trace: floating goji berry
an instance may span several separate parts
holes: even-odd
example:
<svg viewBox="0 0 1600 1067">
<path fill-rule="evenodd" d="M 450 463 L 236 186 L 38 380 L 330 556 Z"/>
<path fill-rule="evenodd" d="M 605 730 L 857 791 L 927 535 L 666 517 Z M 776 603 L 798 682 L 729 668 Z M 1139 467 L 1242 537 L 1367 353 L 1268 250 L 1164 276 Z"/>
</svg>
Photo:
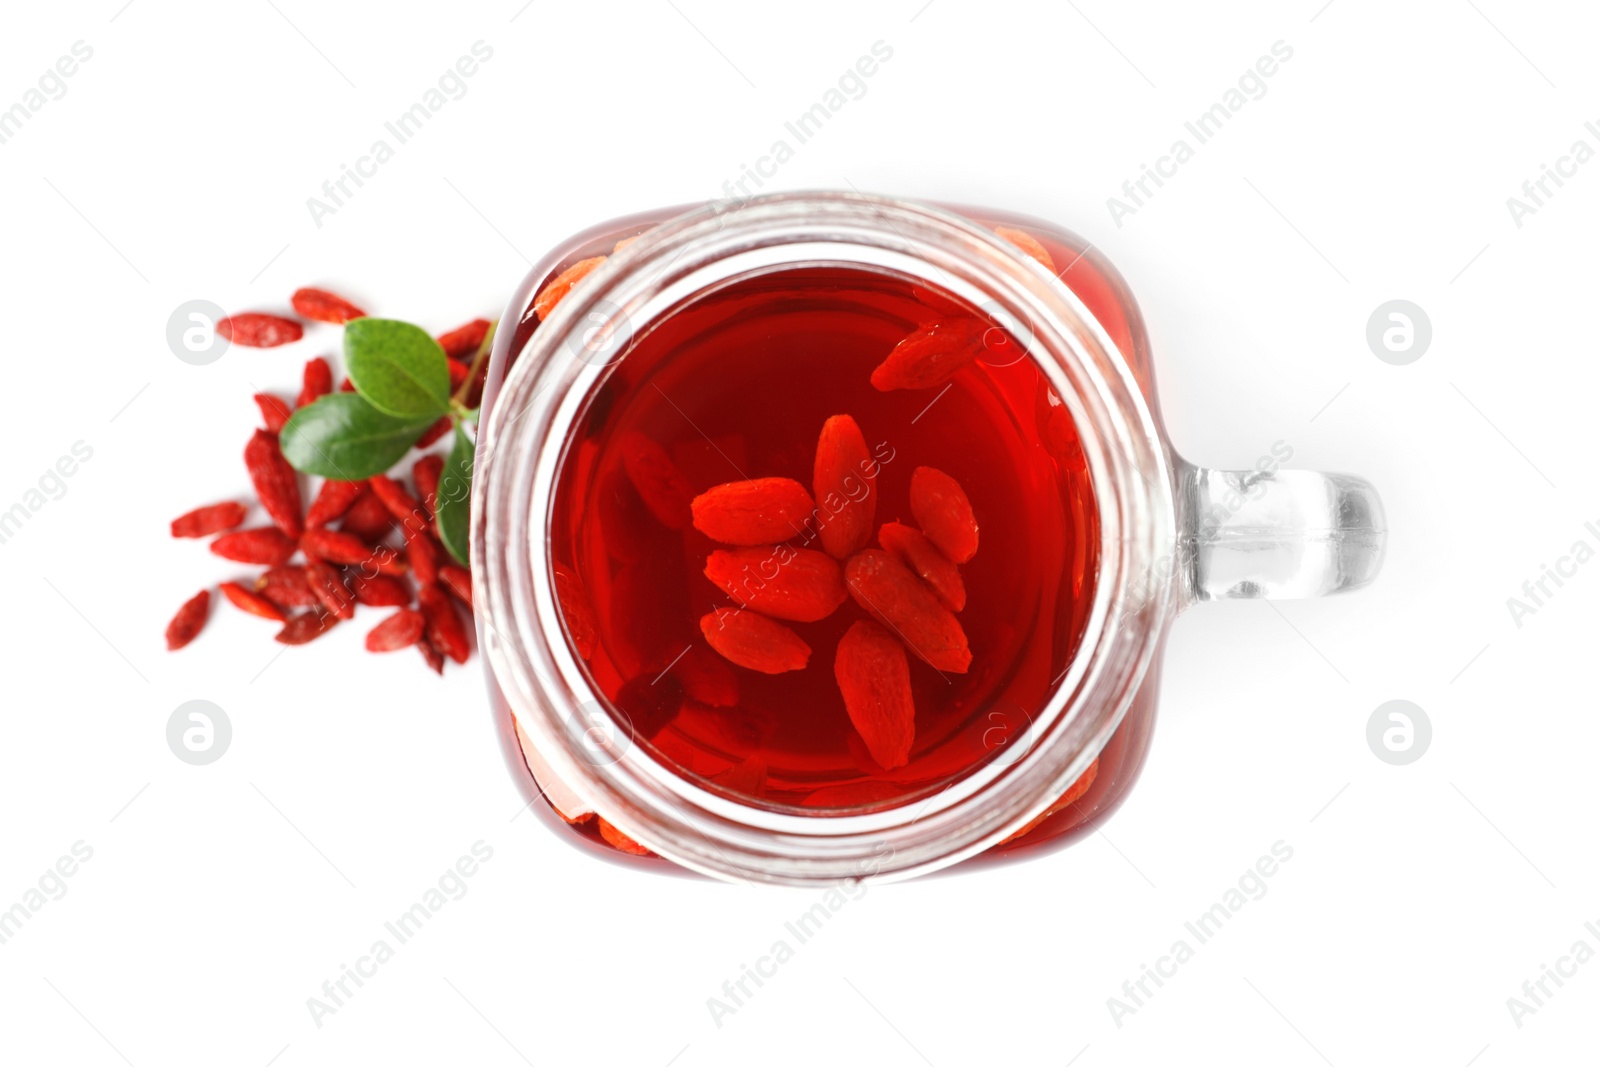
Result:
<svg viewBox="0 0 1600 1067">
<path fill-rule="evenodd" d="M 597 821 L 599 832 L 604 841 L 619 851 L 632 855 L 643 856 L 655 855 L 649 849 L 630 838 L 604 819 L 597 816 Z"/>
<path fill-rule="evenodd" d="M 291 304 L 296 313 L 309 320 L 335 324 L 343 324 L 352 320 L 365 317 L 366 313 L 345 299 L 329 292 L 315 288 L 301 288 L 292 295 Z"/>
<path fill-rule="evenodd" d="M 436 453 L 419 458 L 413 466 L 412 475 L 416 487 L 420 505 L 429 522 L 433 520 L 437 505 L 438 485 L 442 471 L 443 459 Z"/>
<path fill-rule="evenodd" d="M 482 345 L 491 324 L 488 320 L 479 318 L 439 336 L 437 340 L 449 358 L 460 361 L 473 357 Z M 467 368 L 463 363 L 463 375 Z"/>
<path fill-rule="evenodd" d="M 450 415 L 444 415 L 437 420 L 414 442 L 414 447 L 421 449 L 429 447 L 451 431 L 454 425 Z"/>
<path fill-rule="evenodd" d="M 453 594 L 470 609 L 473 605 L 472 582 L 470 571 L 452 564 L 448 564 L 439 568 L 438 577 L 439 584 Z"/>
<path fill-rule="evenodd" d="M 1036 828 L 1050 817 L 1063 810 L 1084 796 L 1097 777 L 1098 765 L 1098 757 L 1094 758 L 1087 769 L 1068 789 L 1063 795 L 1055 800 L 1046 810 L 1000 842 L 1003 845 L 1019 839 Z"/>
<path fill-rule="evenodd" d="M 606 256 L 598 256 L 578 261 L 562 271 L 543 288 L 535 298 L 534 311 L 540 321 L 546 319 L 557 303 L 567 295 L 575 285 L 595 269 L 605 262 Z"/>
<path fill-rule="evenodd" d="M 202 590 L 182 605 L 167 626 L 165 633 L 166 644 L 169 651 L 180 649 L 192 641 L 204 627 L 208 617 L 210 598 L 210 590 Z"/>
<path fill-rule="evenodd" d="M 1027 254 L 1054 274 L 1056 269 L 1051 255 L 1034 236 L 1020 229 L 1002 226 L 995 228 L 995 233 Z"/>
<path fill-rule="evenodd" d="M 265 429 L 274 434 L 278 433 L 290 418 L 292 413 L 288 405 L 281 399 L 270 394 L 258 393 L 253 398 L 262 416 Z"/>
<path fill-rule="evenodd" d="M 734 664 L 766 674 L 777 674 L 806 668 L 811 652 L 810 647 L 788 627 L 747 610 L 717 608 L 700 619 L 700 630 L 713 649 Z"/>
<path fill-rule="evenodd" d="M 358 496 L 342 518 L 340 529 L 371 542 L 379 542 L 393 527 L 393 519 L 388 510 L 372 491 L 368 488 Z"/>
<path fill-rule="evenodd" d="M 245 506 L 237 502 L 228 501 L 195 509 L 171 521 L 171 535 L 176 538 L 196 538 L 235 528 L 243 522 L 247 512 Z"/>
<path fill-rule="evenodd" d="M 613 254 L 618 253 L 638 240 L 642 233 L 621 239 L 615 243 L 613 250 Z"/>
<path fill-rule="evenodd" d="M 255 591 L 271 602 L 282 608 L 309 607 L 321 602 L 307 582 L 304 566 L 284 564 L 272 567 L 257 578 L 254 587 Z"/>
<path fill-rule="evenodd" d="M 692 518 L 691 502 L 694 497 L 693 487 L 661 446 L 641 433 L 634 432 L 626 435 L 619 444 L 624 466 L 630 480 L 648 509 L 662 524 L 673 530 L 682 530 L 689 526 Z"/>
<path fill-rule="evenodd" d="M 220 557 L 238 562 L 271 566 L 284 563 L 294 554 L 298 543 L 275 527 L 261 527 L 224 534 L 210 543 L 210 550 Z"/>
<path fill-rule="evenodd" d="M 904 642 L 910 650 L 938 670 L 965 674 L 972 660 L 965 633 L 958 621 L 914 572 L 883 550 L 867 549 L 854 555 L 845 565 L 845 578 L 850 594 L 862 608 L 882 622 Z"/>
<path fill-rule="evenodd" d="M 707 557 L 704 575 L 740 603 L 765 615 L 790 621 L 815 622 L 827 617 L 848 598 L 839 563 L 827 553 L 781 545 L 715 550 Z"/>
<path fill-rule="evenodd" d="M 233 605 L 250 614 L 280 622 L 285 621 L 287 616 L 280 606 L 263 596 L 244 587 L 238 583 L 226 582 L 219 586 L 220 590 Z"/>
<path fill-rule="evenodd" d="M 394 651 L 416 644 L 423 634 L 427 622 L 420 612 L 409 609 L 403 609 L 382 622 L 366 635 L 365 648 L 371 652 L 385 652 Z"/>
<path fill-rule="evenodd" d="M 381 574 L 364 575 L 358 573 L 350 577 L 350 584 L 358 602 L 365 605 L 377 607 L 404 606 L 410 603 L 411 597 L 409 589 L 399 578 Z"/>
<path fill-rule="evenodd" d="M 299 645 L 307 643 L 326 633 L 338 623 L 339 619 L 337 615 L 318 609 L 314 609 L 291 617 L 275 637 L 276 641 L 288 645 Z"/>
<path fill-rule="evenodd" d="M 737 678 L 726 661 L 704 646 L 695 644 L 690 646 L 671 667 L 672 674 L 678 681 L 687 697 L 699 704 L 717 708 L 733 707 L 739 703 L 739 690 Z"/>
<path fill-rule="evenodd" d="M 887 770 L 906 765 L 914 737 L 915 711 L 905 648 L 894 636 L 876 623 L 858 619 L 840 640 L 833 669 L 850 719 L 875 762 Z"/>
<path fill-rule="evenodd" d="M 597 631 L 591 606 L 586 593 L 577 575 L 562 563 L 553 563 L 553 584 L 556 597 L 565 621 L 569 640 L 581 660 L 588 661 L 592 656 L 597 646 Z"/>
<path fill-rule="evenodd" d="M 217 333 L 232 343 L 249 347 L 268 348 L 298 341 L 303 335 L 303 328 L 299 322 L 279 316 L 263 313 L 244 313 L 222 319 L 217 325 Z"/>
<path fill-rule="evenodd" d="M 326 609 L 342 619 L 353 618 L 355 601 L 341 573 L 335 568 L 324 562 L 314 561 L 306 564 L 306 575 L 308 584 Z"/>
<path fill-rule="evenodd" d="M 924 325 L 899 342 L 882 363 L 871 374 L 871 384 L 880 391 L 903 389 L 924 389 L 944 384 L 965 366 L 984 353 L 988 324 L 973 316 L 953 319 L 939 319 Z"/>
<path fill-rule="evenodd" d="M 302 387 L 296 401 L 296 408 L 304 407 L 314 402 L 321 397 L 330 393 L 333 387 L 331 366 L 321 357 L 316 357 L 306 362 L 303 372 Z"/>
<path fill-rule="evenodd" d="M 418 587 L 418 599 L 421 610 L 426 619 L 426 632 L 429 642 L 458 664 L 466 663 L 471 651 L 465 627 L 450 598 L 435 585 L 423 585 Z"/>
<path fill-rule="evenodd" d="M 321 527 L 344 516 L 366 488 L 366 481 L 344 481 L 325 478 L 306 515 L 305 524 L 309 529 Z"/>
<path fill-rule="evenodd" d="M 691 507 L 694 526 L 714 540 L 733 545 L 762 545 L 788 540 L 801 534 L 814 509 L 812 498 L 801 484 L 789 478 L 769 477 L 719 485 L 694 498 Z"/>
<path fill-rule="evenodd" d="M 836 415 L 825 421 L 819 438 L 814 461 L 813 488 L 820 518 L 819 537 L 826 552 L 841 560 L 866 546 L 870 539 L 876 504 L 875 466 L 860 428 L 850 415 Z"/>
<path fill-rule="evenodd" d="M 978 549 L 979 529 L 969 500 L 958 482 L 948 474 L 931 467 L 918 467 L 913 472 L 910 488 L 910 506 L 924 534 L 954 563 L 964 563 L 971 559 Z"/>
<path fill-rule="evenodd" d="M 246 466 L 260 502 L 279 529 L 290 537 L 298 537 L 303 530 L 303 507 L 297 474 L 281 453 L 277 436 L 265 430 L 257 430 L 246 447 L 244 455 Z"/>
<path fill-rule="evenodd" d="M 965 607 L 966 595 L 959 569 L 939 548 L 918 530 L 900 523 L 886 523 L 879 529 L 878 543 L 924 580 L 944 606 L 955 612 L 960 612 Z"/>
<path fill-rule="evenodd" d="M 753 754 L 741 761 L 714 775 L 710 776 L 709 780 L 730 791 L 748 796 L 759 796 L 764 792 L 768 773 L 768 764 L 760 754 Z"/>
</svg>

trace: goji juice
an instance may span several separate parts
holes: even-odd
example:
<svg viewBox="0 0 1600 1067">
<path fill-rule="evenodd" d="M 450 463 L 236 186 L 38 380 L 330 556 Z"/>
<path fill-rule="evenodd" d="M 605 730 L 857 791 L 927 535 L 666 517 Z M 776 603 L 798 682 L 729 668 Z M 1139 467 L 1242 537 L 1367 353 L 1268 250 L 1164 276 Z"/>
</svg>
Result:
<svg viewBox="0 0 1600 1067">
<path fill-rule="evenodd" d="M 571 438 L 556 487 L 548 550 L 584 623 L 567 604 L 569 641 L 635 741 L 677 772 L 765 803 L 822 810 L 896 801 L 932 792 L 1001 751 L 1046 700 L 1078 649 L 1093 592 L 1098 533 L 1095 503 L 1072 422 L 1042 374 L 1010 334 L 955 298 L 897 277 L 853 268 L 820 267 L 763 273 L 696 297 L 640 331 L 591 394 Z M 869 744 L 848 710 L 835 662 L 842 637 L 864 619 L 897 629 L 852 594 L 815 621 L 776 620 L 810 650 L 803 668 L 770 673 L 744 666 L 713 647 L 701 620 L 737 613 L 741 603 L 705 575 L 711 553 L 731 550 L 690 521 L 684 504 L 728 483 L 785 478 L 812 491 L 819 436 L 831 416 L 850 415 L 865 442 L 874 509 L 865 550 L 890 548 L 885 523 L 921 529 L 912 504 L 914 472 L 931 467 L 960 486 L 978 528 L 978 548 L 958 569 L 966 600 L 954 614 L 971 657 L 966 670 L 936 669 L 911 647 L 906 658 L 914 717 L 908 754 Z M 880 390 L 872 376 L 898 344 L 933 324 L 976 320 L 984 351 L 939 385 Z M 818 498 L 813 515 L 792 526 L 787 548 L 820 553 L 830 509 Z M 778 665 L 760 623 L 754 652 Z"/>
</svg>

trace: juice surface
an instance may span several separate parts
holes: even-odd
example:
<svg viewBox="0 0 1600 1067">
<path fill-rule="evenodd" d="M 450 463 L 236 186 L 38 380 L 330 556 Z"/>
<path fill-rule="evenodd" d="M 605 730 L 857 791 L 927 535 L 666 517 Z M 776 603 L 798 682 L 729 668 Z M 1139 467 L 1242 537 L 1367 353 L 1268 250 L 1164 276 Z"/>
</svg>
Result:
<svg viewBox="0 0 1600 1067">
<path fill-rule="evenodd" d="M 753 276 L 699 297 L 640 333 L 591 396 L 563 461 L 550 528 L 551 559 L 573 577 L 568 595 L 583 598 L 596 637 L 585 661 L 594 683 L 628 722 L 634 738 L 669 767 L 762 802 L 821 811 L 890 802 L 934 792 L 985 759 L 996 757 L 1043 703 L 1077 651 L 1093 589 L 1098 519 L 1075 430 L 1037 368 L 1005 330 L 987 329 L 984 355 L 936 387 L 880 391 L 871 375 L 896 345 L 926 323 L 982 315 L 903 279 L 842 267 L 814 267 Z M 806 668 L 770 675 L 730 663 L 709 646 L 699 622 L 709 611 L 738 605 L 702 572 L 717 543 L 692 526 L 675 529 L 657 518 L 624 461 L 625 442 L 642 437 L 660 446 L 696 494 L 728 482 L 783 476 L 811 488 L 819 433 L 829 416 L 852 415 L 874 460 L 873 549 L 882 523 L 915 524 L 909 490 L 915 469 L 932 466 L 954 478 L 967 495 L 980 530 L 979 550 L 959 568 L 968 599 L 957 615 L 973 658 L 965 673 L 937 670 L 913 654 L 909 659 L 916 731 L 907 764 L 889 769 L 875 761 L 847 712 L 833 665 L 841 636 L 868 613 L 850 598 L 821 621 L 784 623 L 812 650 Z M 814 522 L 788 543 L 820 550 Z"/>
</svg>

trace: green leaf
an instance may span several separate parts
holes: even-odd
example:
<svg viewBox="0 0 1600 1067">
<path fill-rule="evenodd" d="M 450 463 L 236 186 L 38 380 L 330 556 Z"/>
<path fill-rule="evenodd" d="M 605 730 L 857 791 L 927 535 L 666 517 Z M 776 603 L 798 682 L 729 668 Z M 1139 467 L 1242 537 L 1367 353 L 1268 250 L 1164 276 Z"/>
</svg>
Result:
<svg viewBox="0 0 1600 1067">
<path fill-rule="evenodd" d="M 475 460 L 475 446 L 461 425 L 457 423 L 452 449 L 440 474 L 435 512 L 439 538 L 451 555 L 463 566 L 470 566 L 470 503 L 473 468 Z"/>
<path fill-rule="evenodd" d="M 344 354 L 346 369 L 357 391 L 375 407 L 388 414 L 405 419 L 436 418 L 448 410 L 450 398 L 449 364 L 441 346 L 420 327 L 394 320 L 360 318 L 345 325 Z"/>
<path fill-rule="evenodd" d="M 291 465 L 304 472 L 342 480 L 355 480 L 386 472 L 436 419 L 432 415 L 418 419 L 400 419 L 379 410 L 357 393 L 334 392 L 295 412 L 279 433 L 281 450 Z"/>
</svg>

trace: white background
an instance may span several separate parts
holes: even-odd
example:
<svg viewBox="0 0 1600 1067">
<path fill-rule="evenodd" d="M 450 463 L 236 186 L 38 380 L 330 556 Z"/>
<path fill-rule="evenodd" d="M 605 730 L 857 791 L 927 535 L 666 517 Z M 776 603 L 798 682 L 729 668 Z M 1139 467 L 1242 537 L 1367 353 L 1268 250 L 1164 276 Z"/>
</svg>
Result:
<svg viewBox="0 0 1600 1067">
<path fill-rule="evenodd" d="M 1600 921 L 1600 866 L 1594 855 L 1595 646 L 1600 563 L 1588 563 L 1519 628 L 1505 603 L 1600 521 L 1593 481 L 1595 231 L 1600 163 L 1588 164 L 1519 229 L 1505 203 L 1600 118 L 1594 15 L 1582 6 L 1473 0 L 1188 4 L 897 2 L 764 5 L 678 0 L 612 6 L 495 0 L 433 4 L 97 2 L 15 5 L 0 36 L 0 107 L 11 105 L 79 39 L 94 55 L 0 152 L 7 386 L 0 510 L 12 506 L 80 439 L 94 455 L 0 552 L 5 739 L 0 745 L 0 908 L 9 907 L 80 839 L 94 855 L 0 952 L 0 1060 L 83 1064 L 612 1063 L 1124 1064 L 1165 1062 L 1502 1064 L 1592 1059 L 1600 962 L 1587 964 L 1518 1028 L 1505 1003 Z M 849 188 L 995 205 L 1056 220 L 1094 240 L 1126 274 L 1149 320 L 1165 417 L 1181 452 L 1210 466 L 1247 467 L 1282 440 L 1299 468 L 1352 471 L 1378 483 L 1393 531 L 1384 577 L 1369 591 L 1321 602 L 1202 605 L 1178 620 L 1165 662 L 1163 708 L 1144 780 L 1102 834 L 1029 864 L 867 891 L 719 1029 L 705 1004 L 816 898 L 633 873 L 589 860 L 524 815 L 493 738 L 477 663 L 437 681 L 415 658 L 366 656 L 358 625 L 278 659 L 271 626 L 220 605 L 197 643 L 169 656 L 161 630 L 182 599 L 241 570 L 165 533 L 174 514 L 248 490 L 240 461 L 258 388 L 293 394 L 303 359 L 335 350 L 332 327 L 296 346 L 186 366 L 165 346 L 166 317 L 185 300 L 278 310 L 297 286 L 320 283 L 437 331 L 498 310 L 533 258 L 574 230 L 637 209 L 714 197 L 881 39 L 895 54 L 768 188 Z M 495 852 L 456 900 L 319 1029 L 305 1003 L 479 839 Z M 481 38 L 495 54 L 414 141 L 319 229 L 304 204 Z M 1105 204 L 1280 39 L 1294 58 L 1138 213 L 1115 225 Z M 1295 850 L 1268 887 L 1120 1028 L 1106 1004 L 1281 839 Z M 194 697 L 226 708 L 235 736 L 223 760 L 199 769 L 175 760 L 163 737 L 170 712 Z M 1417 302 L 1433 321 L 1432 347 L 1409 367 L 1380 363 L 1363 339 L 1368 314 L 1393 297 Z M 1367 750 L 1367 717 L 1395 697 L 1425 708 L 1435 737 L 1420 762 L 1393 768 Z"/>
</svg>

